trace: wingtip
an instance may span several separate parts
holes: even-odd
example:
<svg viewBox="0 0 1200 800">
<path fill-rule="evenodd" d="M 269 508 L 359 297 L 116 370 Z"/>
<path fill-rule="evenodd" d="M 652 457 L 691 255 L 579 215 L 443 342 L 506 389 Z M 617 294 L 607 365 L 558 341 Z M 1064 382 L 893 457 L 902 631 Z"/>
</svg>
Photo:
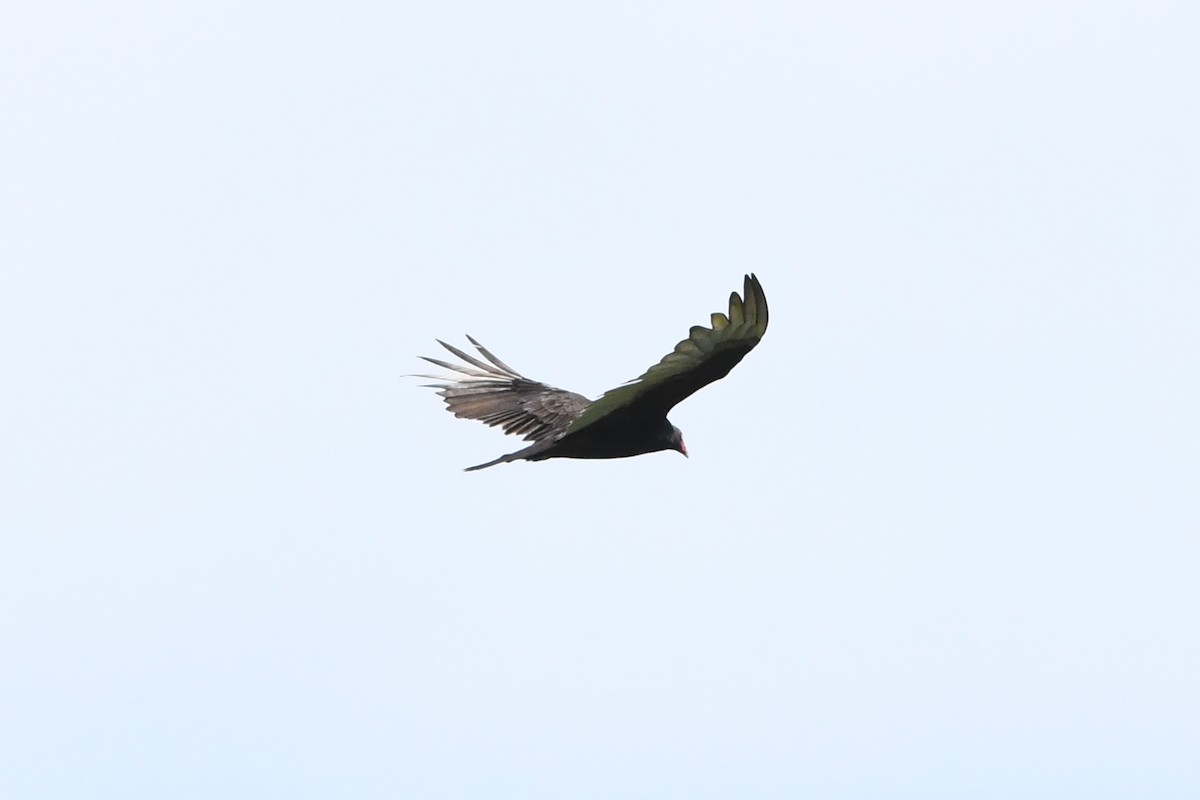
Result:
<svg viewBox="0 0 1200 800">
<path fill-rule="evenodd" d="M 746 312 L 746 321 L 755 325 L 761 334 L 765 332 L 768 322 L 768 308 L 762 286 L 755 273 L 748 273 L 744 279 L 744 293 Z"/>
<path fill-rule="evenodd" d="M 751 276 L 755 287 L 758 323 L 760 328 L 760 334 L 765 334 L 769 321 L 769 309 L 764 290 L 756 276 L 752 274 Z"/>
</svg>

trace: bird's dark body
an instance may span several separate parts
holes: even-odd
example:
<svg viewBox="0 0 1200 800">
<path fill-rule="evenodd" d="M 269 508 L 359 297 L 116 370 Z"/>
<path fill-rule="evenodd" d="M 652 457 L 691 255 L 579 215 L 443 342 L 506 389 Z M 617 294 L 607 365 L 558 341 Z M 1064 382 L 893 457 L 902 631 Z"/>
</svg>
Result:
<svg viewBox="0 0 1200 800">
<path fill-rule="evenodd" d="M 663 450 L 672 449 L 675 429 L 666 417 L 622 419 L 622 415 L 613 414 L 611 418 L 607 418 L 556 441 L 543 452 L 530 456 L 529 460 L 542 460 L 551 458 L 606 459 L 630 457 Z"/>
<path fill-rule="evenodd" d="M 466 376 L 434 384 L 455 416 L 483 421 L 533 442 L 530 446 L 467 469 L 472 471 L 515 460 L 539 461 L 555 458 L 594 459 L 622 458 L 671 449 L 687 455 L 680 431 L 669 422 L 666 414 L 679 402 L 706 385 L 725 376 L 760 341 L 767 327 L 768 309 L 758 278 L 747 274 L 742 295 L 731 293 L 728 314 L 712 313 L 712 327 L 695 326 L 673 351 L 635 380 L 609 391 L 593 402 L 584 396 L 528 379 L 503 363 L 474 339 L 468 338 L 486 362 L 444 342 L 439 342 L 469 367 L 430 358 L 424 360 Z"/>
<path fill-rule="evenodd" d="M 622 458 L 683 447 L 680 433 L 666 418 L 622 420 L 623 415 L 615 415 L 615 419 L 604 419 L 575 433 L 567 434 L 558 439 L 541 441 L 521 450 L 500 457 L 489 462 L 469 467 L 466 471 L 475 471 L 502 463 L 519 460 L 539 461 L 556 458 L 591 459 L 609 459 Z"/>
</svg>

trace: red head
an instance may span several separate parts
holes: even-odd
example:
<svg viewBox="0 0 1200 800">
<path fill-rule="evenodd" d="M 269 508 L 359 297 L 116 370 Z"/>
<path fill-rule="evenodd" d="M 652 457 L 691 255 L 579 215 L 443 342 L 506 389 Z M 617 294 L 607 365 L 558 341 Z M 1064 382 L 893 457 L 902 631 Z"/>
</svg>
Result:
<svg viewBox="0 0 1200 800">
<path fill-rule="evenodd" d="M 686 457 L 688 457 L 688 452 L 682 436 L 682 431 L 678 428 L 673 426 L 672 429 L 671 449 L 681 453 Z"/>
</svg>

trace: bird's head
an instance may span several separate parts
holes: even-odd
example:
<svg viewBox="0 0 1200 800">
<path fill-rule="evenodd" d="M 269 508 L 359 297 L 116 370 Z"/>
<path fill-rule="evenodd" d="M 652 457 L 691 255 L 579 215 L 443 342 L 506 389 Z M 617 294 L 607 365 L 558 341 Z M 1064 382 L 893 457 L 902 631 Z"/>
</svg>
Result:
<svg viewBox="0 0 1200 800">
<path fill-rule="evenodd" d="M 671 449 L 681 453 L 686 457 L 688 457 L 688 452 L 682 436 L 682 432 L 679 428 L 672 426 Z"/>
</svg>

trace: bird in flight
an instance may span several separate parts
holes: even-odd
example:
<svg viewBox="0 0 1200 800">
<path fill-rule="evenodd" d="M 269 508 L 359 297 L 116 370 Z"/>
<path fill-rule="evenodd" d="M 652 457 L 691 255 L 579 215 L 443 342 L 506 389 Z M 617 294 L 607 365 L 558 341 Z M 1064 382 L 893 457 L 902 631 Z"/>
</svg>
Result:
<svg viewBox="0 0 1200 800">
<path fill-rule="evenodd" d="M 421 375 L 441 382 L 425 386 L 435 388 L 455 417 L 478 420 L 533 443 L 529 446 L 466 470 L 473 471 L 516 460 L 538 461 L 553 458 L 622 458 L 671 449 L 688 456 L 680 430 L 670 423 L 666 414 L 677 404 L 706 385 L 724 377 L 761 340 L 768 326 L 768 307 L 759 281 L 752 273 L 744 278 L 743 294 L 731 293 L 728 312 L 711 314 L 711 327 L 697 326 L 669 354 L 636 379 L 606 392 L 594 401 L 579 394 L 528 379 L 505 364 L 472 337 L 467 337 L 486 362 L 438 339 L 439 344 L 465 363 L 461 365 L 426 357 L 422 359 L 458 374 L 449 377 Z"/>
</svg>

